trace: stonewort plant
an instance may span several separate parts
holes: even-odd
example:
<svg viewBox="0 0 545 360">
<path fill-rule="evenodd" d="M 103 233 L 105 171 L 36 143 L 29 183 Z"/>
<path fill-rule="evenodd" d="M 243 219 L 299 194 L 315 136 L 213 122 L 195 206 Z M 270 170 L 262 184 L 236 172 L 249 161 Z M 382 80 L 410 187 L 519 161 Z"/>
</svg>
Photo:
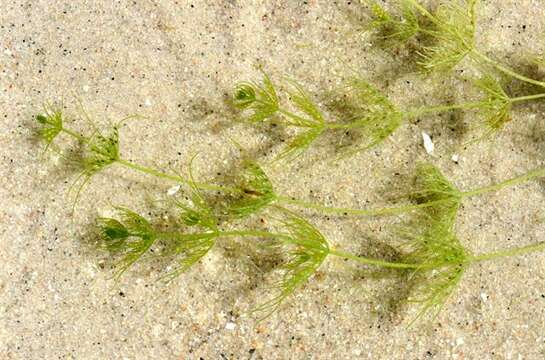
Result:
<svg viewBox="0 0 545 360">
<path fill-rule="evenodd" d="M 339 257 L 360 267 L 390 269 L 401 276 L 409 276 L 415 285 L 407 301 L 419 304 L 420 309 L 413 321 L 436 316 L 461 284 L 467 269 L 480 262 L 545 251 L 544 242 L 487 253 L 474 253 L 458 238 L 455 221 L 461 204 L 471 198 L 545 177 L 545 167 L 540 167 L 498 183 L 467 190 L 458 189 L 435 165 L 424 163 L 417 165 L 413 181 L 398 203 L 390 207 L 358 209 L 327 206 L 278 193 L 264 166 L 242 149 L 239 162 L 228 179 L 202 182 L 196 179 L 193 172 L 194 156 L 188 165 L 186 175 L 143 165 L 124 158 L 120 142 L 122 129 L 129 118 L 99 129 L 85 112 L 84 119 L 92 126 L 89 134 L 69 127 L 62 105 L 48 104 L 36 117 L 37 133 L 48 151 L 53 151 L 74 163 L 78 169 L 72 186 L 75 208 L 80 194 L 95 176 L 108 168 L 122 167 L 175 184 L 182 189 L 167 203 L 175 216 L 173 225 L 165 228 L 158 219 L 142 215 L 126 206 L 115 206 L 113 215 L 96 218 L 96 232 L 102 248 L 116 260 L 116 279 L 137 263 L 161 259 L 164 266 L 160 279 L 172 281 L 193 268 L 212 251 L 228 239 L 237 239 L 245 244 L 258 246 L 266 252 L 280 255 L 272 286 L 265 287 L 269 294 L 249 312 L 261 320 L 275 313 L 293 293 L 309 282 L 325 262 Z M 395 47 L 411 42 L 419 47 L 417 63 L 427 72 L 437 71 L 443 76 L 467 58 L 474 61 L 480 70 L 485 69 L 473 83 L 480 97 L 456 104 L 424 105 L 406 109 L 392 101 L 384 90 L 358 76 L 349 80 L 344 90 L 357 106 L 341 119 L 332 119 L 299 83 L 287 79 L 287 91 L 282 95 L 272 78 L 264 73 L 262 81 L 244 81 L 235 86 L 232 102 L 245 122 L 254 125 L 271 121 L 298 129 L 296 135 L 278 155 L 276 160 L 290 160 L 302 155 L 326 133 L 351 130 L 359 134 L 358 143 L 340 150 L 340 156 L 345 157 L 380 145 L 401 126 L 412 119 L 455 110 L 473 110 L 479 119 L 480 139 L 494 135 L 511 119 L 511 109 L 527 102 L 545 99 L 545 82 L 524 76 L 475 49 L 478 4 L 476 0 L 444 2 L 432 12 L 415 0 L 400 0 L 388 9 L 377 1 L 365 0 L 373 17 L 365 29 Z M 387 230 L 400 256 L 394 260 L 358 255 L 333 246 L 333 241 L 320 231 L 308 216 L 315 213 L 349 217 L 401 216 L 402 224 Z M 522 96 L 511 96 L 505 83 L 505 76 L 533 85 L 534 93 Z M 71 157 L 71 143 L 56 141 L 61 135 L 70 138 L 78 145 L 78 157 Z M 257 217 L 268 221 L 251 221 Z M 537 65 L 544 61 L 536 56 Z"/>
<path fill-rule="evenodd" d="M 184 196 L 173 200 L 172 206 L 178 215 L 174 230 L 166 231 L 152 221 L 126 207 L 114 207 L 115 215 L 111 217 L 98 217 L 96 224 L 102 247 L 117 259 L 117 278 L 137 262 L 159 257 L 173 265 L 173 270 L 167 271 L 161 278 L 172 280 L 193 267 L 224 239 L 234 237 L 247 240 L 284 255 L 284 261 L 277 271 L 278 278 L 270 289 L 271 296 L 252 310 L 260 320 L 275 312 L 291 294 L 307 282 L 329 257 L 340 257 L 368 267 L 396 269 L 401 273 L 410 273 L 417 285 L 410 301 L 420 303 L 422 307 L 416 318 L 426 315 L 435 316 L 459 284 L 466 269 L 477 262 L 545 250 L 545 242 L 493 253 L 474 255 L 458 240 L 455 231 L 456 214 L 463 199 L 513 186 L 545 176 L 545 168 L 540 168 L 499 183 L 467 191 L 459 190 L 432 164 L 421 164 L 417 168 L 412 189 L 405 196 L 407 204 L 391 208 L 365 209 L 335 208 L 282 196 L 275 192 L 273 183 L 259 163 L 247 157 L 242 160 L 231 184 L 198 183 L 193 176 L 191 160 L 187 178 L 177 174 L 170 174 L 123 160 L 118 147 L 118 124 L 110 131 L 116 138 L 86 136 L 74 130 L 65 128 L 62 111 L 56 108 L 35 117 L 40 127 L 38 132 L 48 148 L 53 143 L 50 127 L 55 126 L 55 136 L 65 134 L 79 141 L 84 148 L 84 156 L 80 158 L 82 171 L 77 178 L 84 176 L 89 178 L 106 166 L 119 165 L 184 186 Z M 401 240 L 400 251 L 404 255 L 397 261 L 360 256 L 331 247 L 329 240 L 308 220 L 287 207 L 298 207 L 313 211 L 348 216 L 382 216 L 408 214 L 405 225 L 393 232 L 396 239 Z M 259 215 L 270 219 L 271 227 L 236 227 L 237 219 Z M 218 193 L 226 196 L 218 199 Z"/>
</svg>

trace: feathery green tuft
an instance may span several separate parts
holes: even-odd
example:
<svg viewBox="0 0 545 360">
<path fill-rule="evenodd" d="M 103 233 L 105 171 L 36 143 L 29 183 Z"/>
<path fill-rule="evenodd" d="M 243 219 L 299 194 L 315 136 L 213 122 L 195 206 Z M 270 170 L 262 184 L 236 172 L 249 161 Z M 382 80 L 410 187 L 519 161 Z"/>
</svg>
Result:
<svg viewBox="0 0 545 360">
<path fill-rule="evenodd" d="M 47 147 L 51 145 L 54 140 L 63 129 L 63 115 L 60 106 L 46 105 L 44 107 L 44 113 L 36 116 L 36 120 L 40 125 L 40 129 L 38 130 L 40 138 L 45 142 Z"/>
<path fill-rule="evenodd" d="M 410 252 L 404 260 L 408 263 L 422 264 L 422 266 L 413 271 L 412 278 L 417 286 L 408 301 L 422 304 L 422 308 L 413 322 L 427 314 L 433 318 L 437 315 L 459 283 L 465 271 L 470 265 L 470 253 L 462 246 L 454 233 L 451 225 L 447 222 L 438 220 L 425 213 L 416 219 L 418 227 L 410 226 L 401 234 L 407 239 Z"/>
<path fill-rule="evenodd" d="M 97 226 L 99 230 L 99 233 L 107 249 L 112 252 L 116 252 L 121 250 L 127 239 L 130 235 L 129 231 L 122 223 L 115 219 L 111 218 L 97 218 Z"/>
<path fill-rule="evenodd" d="M 264 171 L 258 163 L 249 159 L 245 159 L 242 164 L 242 169 L 238 175 L 239 178 L 237 186 L 241 191 L 235 199 L 228 202 L 225 212 L 229 215 L 238 218 L 244 218 L 257 212 L 268 205 L 278 197 L 274 191 L 272 183 Z"/>
<path fill-rule="evenodd" d="M 177 234 L 171 234 L 168 236 L 163 236 L 163 239 L 169 243 L 161 255 L 174 257 L 177 264 L 177 266 L 174 270 L 169 272 L 165 277 L 167 280 L 171 280 L 185 272 L 203 258 L 215 246 L 218 235 L 218 232 L 213 231 L 209 232 L 186 234 L 181 233 Z"/>
<path fill-rule="evenodd" d="M 446 227 L 453 227 L 456 219 L 457 213 L 461 203 L 461 192 L 453 185 L 446 178 L 436 167 L 428 163 L 418 164 L 416 171 L 415 184 L 415 190 L 408 195 L 419 204 L 428 203 L 432 205 L 421 209 L 431 218 L 436 221 L 444 223 Z"/>
<path fill-rule="evenodd" d="M 87 138 L 83 138 L 86 145 L 81 163 L 83 169 L 72 185 L 71 190 L 75 187 L 74 208 L 77 203 L 80 194 L 84 187 L 90 180 L 92 176 L 119 160 L 119 147 L 118 130 L 115 126 L 110 135 L 105 136 L 100 133 L 88 139 Z"/>
<path fill-rule="evenodd" d="M 511 119 L 510 115 L 512 106 L 512 103 L 509 96 L 507 95 L 502 86 L 495 78 L 489 75 L 485 75 L 474 83 L 486 96 L 483 107 L 481 109 L 481 114 L 485 119 L 485 125 L 486 131 L 484 135 L 486 137 L 502 129 Z"/>
<path fill-rule="evenodd" d="M 285 159 L 289 160 L 293 160 L 299 156 L 310 147 L 313 142 L 324 132 L 324 128 L 312 128 L 295 136 L 288 144 L 279 154 L 276 159 L 277 161 Z"/>
<path fill-rule="evenodd" d="M 188 226 L 197 226 L 216 231 L 218 220 L 213 210 L 209 205 L 201 193 L 197 190 L 193 189 L 190 198 L 190 204 L 188 205 L 175 199 L 175 204 L 181 211 L 180 218 L 183 223 Z"/>
<path fill-rule="evenodd" d="M 256 92 L 253 84 L 249 83 L 241 83 L 236 85 L 234 94 L 233 98 L 233 102 L 235 106 L 241 109 L 244 109 L 252 105 L 256 100 Z"/>
<path fill-rule="evenodd" d="M 204 228 L 205 232 L 198 232 L 186 234 L 182 233 L 169 234 L 161 238 L 170 242 L 164 251 L 164 255 L 169 255 L 177 258 L 178 267 L 165 277 L 170 280 L 178 276 L 187 270 L 205 256 L 214 246 L 219 235 L 218 224 L 219 222 L 213 208 L 205 198 L 194 178 L 192 170 L 192 164 L 196 156 L 191 159 L 189 166 L 189 184 L 191 188 L 190 205 L 187 205 L 179 201 L 175 201 L 175 205 L 182 210 L 181 215 L 181 221 L 187 226 Z"/>
<path fill-rule="evenodd" d="M 372 0 L 366 1 L 370 3 L 372 16 L 373 19 L 368 28 L 375 30 L 378 34 L 379 38 L 383 40 L 401 43 L 405 43 L 412 38 L 417 35 L 420 30 L 418 18 L 413 6 L 407 1 L 401 1 L 400 8 L 400 17 L 390 13 L 376 1 Z"/>
<path fill-rule="evenodd" d="M 117 127 L 113 127 L 110 134 L 106 136 L 98 134 L 90 138 L 86 148 L 86 152 L 83 158 L 83 165 L 84 169 L 83 172 L 85 176 L 90 177 L 117 161 L 119 158 L 119 136 Z"/>
<path fill-rule="evenodd" d="M 189 184 L 191 189 L 190 200 L 190 204 L 187 205 L 180 201 L 175 200 L 175 205 L 182 210 L 180 217 L 184 224 L 190 226 L 199 226 L 212 231 L 217 231 L 218 219 L 212 207 L 205 198 L 195 180 L 192 171 L 192 163 L 195 157 L 192 157 L 189 167 Z"/>
<path fill-rule="evenodd" d="M 122 256 L 118 264 L 119 268 L 116 276 L 119 276 L 143 256 L 151 247 L 157 238 L 156 232 L 147 220 L 138 214 L 126 208 L 120 207 L 116 207 L 119 219 L 109 218 L 98 218 L 97 225 L 101 238 L 106 248 L 113 253 Z"/>
<path fill-rule="evenodd" d="M 263 83 L 259 85 L 249 82 L 240 83 L 235 89 L 234 102 L 235 106 L 242 110 L 249 122 L 259 122 L 270 119 L 274 115 L 280 115 L 280 118 L 284 125 L 301 128 L 304 130 L 293 138 L 284 150 L 278 155 L 277 160 L 284 159 L 293 159 L 302 153 L 322 134 L 326 127 L 325 119 L 321 111 L 306 92 L 301 85 L 292 80 L 288 81 L 291 87 L 288 92 L 291 105 L 298 111 L 292 112 L 280 107 L 279 100 L 273 84 L 267 75 L 264 75 Z"/>
<path fill-rule="evenodd" d="M 358 112 L 350 122 L 350 128 L 361 132 L 363 139 L 363 143 L 348 151 L 348 155 L 371 148 L 381 143 L 388 137 L 396 131 L 403 122 L 403 115 L 388 98 L 372 85 L 362 79 L 356 78 L 351 81 L 349 89 L 359 102 L 359 107 Z"/>
<path fill-rule="evenodd" d="M 289 125 L 300 127 L 306 129 L 294 137 L 282 151 L 278 156 L 276 160 L 287 159 L 291 160 L 302 154 L 325 130 L 325 120 L 321 111 L 306 92 L 301 85 L 294 81 L 290 81 L 292 89 L 289 93 L 292 104 L 299 112 L 305 115 L 301 116 L 291 113 L 283 113 Z"/>
<path fill-rule="evenodd" d="M 261 84 L 257 84 L 252 82 L 243 82 L 236 85 L 233 97 L 233 102 L 234 106 L 242 110 L 245 120 L 252 123 L 262 122 L 269 119 L 279 111 L 279 100 L 274 86 L 269 77 L 265 74 L 263 74 L 263 79 Z"/>
<path fill-rule="evenodd" d="M 303 119 L 303 117 L 292 116 L 292 119 L 300 121 L 295 125 L 302 127 L 309 127 L 314 128 L 322 126 L 325 122 L 323 114 L 307 93 L 302 86 L 295 81 L 291 80 L 290 84 L 293 90 L 289 91 L 290 100 L 297 110 L 306 115 Z"/>
<path fill-rule="evenodd" d="M 282 267 L 283 276 L 281 280 L 274 284 L 277 294 L 266 302 L 257 307 L 254 311 L 262 314 L 262 318 L 266 318 L 276 311 L 283 301 L 292 294 L 298 288 L 304 284 L 313 275 L 323 262 L 329 253 L 329 246 L 326 239 L 317 229 L 304 219 L 288 211 L 285 218 L 282 222 L 283 227 L 287 230 L 288 236 L 280 241 L 279 246 L 285 248 L 290 257 Z"/>
<path fill-rule="evenodd" d="M 421 53 L 423 58 L 420 64 L 427 70 L 450 70 L 456 65 L 469 53 L 474 49 L 475 43 L 475 35 L 476 27 L 475 12 L 476 0 L 453 0 L 441 4 L 434 15 L 430 19 L 436 28 L 426 32 L 433 37 L 436 42 L 433 46 L 425 47 Z M 432 15 L 426 11 L 425 15 Z"/>
</svg>

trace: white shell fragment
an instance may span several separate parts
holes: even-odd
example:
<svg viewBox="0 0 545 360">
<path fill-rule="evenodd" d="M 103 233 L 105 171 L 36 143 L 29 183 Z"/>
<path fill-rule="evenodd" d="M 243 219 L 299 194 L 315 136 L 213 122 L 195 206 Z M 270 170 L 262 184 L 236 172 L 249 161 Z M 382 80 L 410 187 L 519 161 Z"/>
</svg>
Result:
<svg viewBox="0 0 545 360">
<path fill-rule="evenodd" d="M 422 132 L 423 144 L 425 149 L 428 154 L 432 154 L 434 150 L 435 147 L 430 136 L 425 132 Z"/>
<path fill-rule="evenodd" d="M 175 185 L 177 186 L 174 186 L 168 189 L 167 192 L 168 195 L 171 196 L 175 195 L 180 189 L 182 187 L 179 185 Z"/>
<path fill-rule="evenodd" d="M 457 163 L 458 161 L 459 163 L 459 155 L 457 154 L 453 154 L 455 155 L 452 155 L 451 159 L 452 161 Z"/>
</svg>

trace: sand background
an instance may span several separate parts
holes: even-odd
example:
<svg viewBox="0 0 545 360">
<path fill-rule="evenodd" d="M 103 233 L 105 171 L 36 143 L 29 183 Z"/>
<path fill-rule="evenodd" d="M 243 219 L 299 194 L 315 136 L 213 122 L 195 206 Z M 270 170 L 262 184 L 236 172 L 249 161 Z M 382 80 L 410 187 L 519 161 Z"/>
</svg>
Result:
<svg viewBox="0 0 545 360">
<path fill-rule="evenodd" d="M 227 139 L 233 137 L 264 160 L 279 152 L 279 140 L 289 138 L 290 132 L 235 124 L 236 116 L 226 102 L 234 82 L 258 78 L 260 65 L 277 81 L 288 75 L 304 84 L 322 105 L 354 68 L 403 105 L 463 100 L 469 83 L 458 79 L 421 78 L 400 62 L 406 54 L 376 49 L 358 30 L 365 24 L 364 7 L 356 1 L 163 1 L 13 1 L 0 0 L 0 181 L 0 358 L 5 359 L 540 359 L 545 358 L 545 253 L 472 266 L 438 318 L 411 328 L 406 327 L 417 308 L 396 305 L 401 285 L 394 279 L 373 280 L 369 274 L 337 259 L 327 260 L 314 279 L 292 297 L 275 316 L 259 323 L 243 314 L 268 294 L 247 253 L 238 257 L 230 244 L 221 244 L 196 267 L 168 286 L 154 281 L 161 268 L 144 264 L 126 273 L 119 283 L 112 280 L 104 256 L 87 246 L 92 220 L 112 204 L 123 204 L 147 214 L 155 199 L 163 198 L 172 185 L 116 167 L 97 175 L 82 194 L 75 213 L 67 193 L 74 176 L 54 154 L 44 154 L 33 137 L 32 118 L 46 101 L 63 101 L 74 128 L 84 129 L 77 98 L 96 122 L 103 125 L 137 112 L 149 118 L 133 122 L 121 131 L 122 156 L 145 164 L 183 170 L 193 153 L 199 152 L 195 172 L 204 179 L 227 169 L 237 152 Z M 432 161 L 463 190 L 489 184 L 543 165 L 545 131 L 543 103 L 515 108 L 512 122 L 495 140 L 464 147 L 469 135 L 452 124 L 461 119 L 441 116 L 406 125 L 381 147 L 333 165 L 323 160 L 331 158 L 333 138 L 327 138 L 290 166 L 266 168 L 279 193 L 331 205 L 357 207 L 385 204 L 385 190 L 412 170 L 417 160 Z M 465 202 L 456 225 L 461 242 L 477 253 L 540 241 L 545 238 L 544 182 L 533 182 Z M 541 0 L 480 1 L 478 47 L 508 64 L 543 78 L 543 70 L 526 64 L 524 55 L 545 53 L 545 2 Z M 310 218 L 336 246 L 362 254 L 385 256 L 392 252 L 385 229 L 398 219 L 360 220 L 315 216 Z M 433 157 L 425 153 L 420 131 L 429 132 L 437 146 Z M 458 74 L 474 73 L 467 63 Z M 452 154 L 459 154 L 459 162 L 451 161 Z M 477 121 L 470 116 L 462 121 Z"/>
</svg>

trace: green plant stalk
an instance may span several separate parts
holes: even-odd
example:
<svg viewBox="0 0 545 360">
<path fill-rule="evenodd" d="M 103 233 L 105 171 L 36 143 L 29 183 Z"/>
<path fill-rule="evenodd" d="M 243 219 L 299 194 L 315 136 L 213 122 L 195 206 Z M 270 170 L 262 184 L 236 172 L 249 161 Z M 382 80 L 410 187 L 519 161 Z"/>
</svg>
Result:
<svg viewBox="0 0 545 360">
<path fill-rule="evenodd" d="M 449 199 L 439 200 L 418 204 L 395 207 L 374 209 L 360 209 L 333 207 L 326 206 L 282 196 L 275 197 L 276 202 L 298 206 L 304 208 L 318 210 L 325 213 L 360 216 L 379 216 L 394 215 L 404 213 L 423 208 L 429 207 L 449 201 Z M 238 188 L 202 183 L 193 183 L 182 177 L 175 175 L 167 174 L 155 169 L 147 167 L 122 159 L 119 159 L 115 162 L 126 167 L 149 175 L 179 183 L 192 184 L 203 190 L 218 191 L 230 193 L 240 193 L 244 191 Z M 459 193 L 454 195 L 463 198 L 477 196 L 489 192 L 497 191 L 506 187 L 513 186 L 532 180 L 536 178 L 545 176 L 545 168 L 538 168 L 522 175 L 503 181 L 499 183 Z M 62 128 L 64 132 L 83 142 L 88 142 L 87 138 L 69 129 Z"/>
<path fill-rule="evenodd" d="M 373 209 L 359 209 L 331 207 L 286 197 L 277 197 L 278 201 L 305 208 L 319 210 L 325 213 L 330 213 L 346 215 L 365 216 L 371 216 L 394 215 L 404 213 L 423 208 L 429 207 L 449 201 L 450 198 L 412 205 L 408 205 L 397 207 Z M 461 198 L 465 198 L 482 195 L 489 192 L 497 191 L 506 187 L 513 186 L 541 177 L 545 176 L 545 167 L 536 169 L 522 175 L 503 181 L 499 183 L 470 190 L 453 194 Z"/>
<path fill-rule="evenodd" d="M 231 187 L 219 186 L 209 184 L 205 183 L 194 183 L 180 176 L 164 173 L 153 168 L 143 166 L 123 159 L 118 159 L 116 163 L 136 171 L 138 171 L 148 175 L 154 176 L 162 179 L 171 180 L 179 183 L 192 184 L 199 188 L 203 190 L 217 191 L 228 192 L 240 192 L 240 190 Z"/>
<path fill-rule="evenodd" d="M 78 141 L 86 143 L 88 142 L 88 139 L 82 135 L 70 129 L 64 127 L 63 126 L 62 131 L 72 137 L 76 138 Z"/>
<path fill-rule="evenodd" d="M 461 109 L 471 109 L 478 108 L 489 103 L 486 101 L 480 101 L 478 102 L 471 102 L 449 105 L 445 105 L 426 107 L 422 107 L 414 110 L 410 110 L 404 113 L 406 118 L 412 118 L 431 113 L 437 113 Z M 545 93 L 538 94 L 506 99 L 513 104 L 521 102 L 536 100 L 545 98 Z"/>
<path fill-rule="evenodd" d="M 395 215 L 440 204 L 450 199 L 439 200 L 418 204 L 395 207 L 374 209 L 358 209 L 327 206 L 283 196 L 277 196 L 275 199 L 276 202 L 298 206 L 304 208 L 318 210 L 324 213 L 348 215 L 361 216 L 378 216 Z M 455 194 L 462 198 L 481 195 L 485 193 L 499 190 L 506 187 L 515 185 L 526 182 L 539 177 L 545 176 L 545 168 L 538 168 L 527 173 L 499 183 Z M 121 159 L 115 161 L 121 165 L 140 172 L 163 179 L 173 181 L 179 183 L 192 184 L 188 179 L 175 175 L 167 174 L 153 168 L 146 167 Z M 202 183 L 192 183 L 197 187 L 204 190 L 227 192 L 228 193 L 240 193 L 244 191 L 238 188 Z M 68 134 L 83 142 L 88 142 L 88 139 L 68 129 L 62 129 Z"/>
<path fill-rule="evenodd" d="M 476 50 L 472 49 L 469 55 L 476 61 L 481 60 L 491 65 L 498 70 L 512 77 L 525 82 L 545 88 L 545 82 L 532 79 L 520 74 L 505 66 L 493 60 L 487 56 Z"/>
<path fill-rule="evenodd" d="M 536 178 L 543 177 L 545 176 L 545 167 L 535 169 L 524 174 L 495 184 L 483 187 L 468 191 L 461 192 L 461 197 L 471 197 L 481 195 L 489 192 L 493 192 L 502 189 L 506 187 L 514 186 L 519 184 L 527 182 Z"/>
<path fill-rule="evenodd" d="M 287 197 L 278 196 L 276 201 L 309 209 L 319 210 L 324 213 L 361 216 L 379 216 L 394 215 L 404 213 L 415 210 L 433 206 L 444 202 L 444 200 L 434 201 L 418 204 L 387 208 L 371 209 L 359 209 L 335 207 L 326 206 Z"/>
<path fill-rule="evenodd" d="M 205 183 L 194 183 L 180 176 L 165 173 L 155 169 L 141 165 L 135 163 L 121 158 L 114 161 L 116 163 L 130 169 L 149 175 L 179 183 L 192 184 L 203 190 L 230 192 L 240 192 L 240 190 L 235 188 L 223 186 L 218 186 Z M 89 143 L 89 139 L 86 137 L 70 129 L 63 127 L 61 131 L 83 143 Z"/>
<path fill-rule="evenodd" d="M 293 122 L 289 122 L 287 123 L 291 126 L 300 127 L 310 128 L 314 127 L 319 126 L 319 125 L 315 123 L 301 117 L 285 109 L 279 107 L 278 112 L 288 118 L 296 121 L 295 123 Z"/>
<path fill-rule="evenodd" d="M 405 119 L 415 118 L 423 115 L 458 110 L 476 109 L 488 104 L 488 101 L 478 101 L 476 102 L 470 102 L 448 105 L 430 106 L 426 106 L 414 109 L 410 109 L 402 112 Z M 279 109 L 280 114 L 292 119 L 298 119 L 298 124 L 288 120 L 287 125 L 302 128 L 318 127 L 322 126 L 327 129 L 350 129 L 357 128 L 359 124 L 350 124 L 331 122 L 327 122 L 323 124 L 313 124 L 298 116 L 286 110 Z M 514 104 L 522 102 L 537 100 L 545 98 L 545 93 L 538 94 L 505 99 L 510 103 Z"/>
<path fill-rule="evenodd" d="M 364 265 L 376 266 L 384 268 L 399 269 L 430 269 L 439 268 L 452 263 L 449 262 L 427 263 L 413 263 L 393 262 L 380 259 L 358 256 L 341 250 L 333 249 L 329 249 L 328 254 L 345 259 L 357 262 Z M 544 242 L 521 247 L 494 252 L 468 257 L 465 263 L 474 263 L 492 260 L 504 257 L 512 257 L 545 250 L 545 242 Z M 233 230 L 229 231 L 217 231 L 215 234 L 219 237 L 253 237 L 276 238 L 284 241 L 291 244 L 292 238 L 289 234 L 275 233 L 266 231 L 252 230 Z M 167 239 L 180 236 L 180 233 L 174 232 L 162 232 L 157 235 L 158 240 L 159 238 Z"/>
<path fill-rule="evenodd" d="M 474 256 L 470 258 L 470 262 L 478 262 L 491 260 L 506 257 L 510 257 L 517 256 L 529 253 L 544 251 L 545 249 L 545 242 L 539 243 L 517 248 L 504 250 L 499 251 L 480 255 Z"/>
</svg>

